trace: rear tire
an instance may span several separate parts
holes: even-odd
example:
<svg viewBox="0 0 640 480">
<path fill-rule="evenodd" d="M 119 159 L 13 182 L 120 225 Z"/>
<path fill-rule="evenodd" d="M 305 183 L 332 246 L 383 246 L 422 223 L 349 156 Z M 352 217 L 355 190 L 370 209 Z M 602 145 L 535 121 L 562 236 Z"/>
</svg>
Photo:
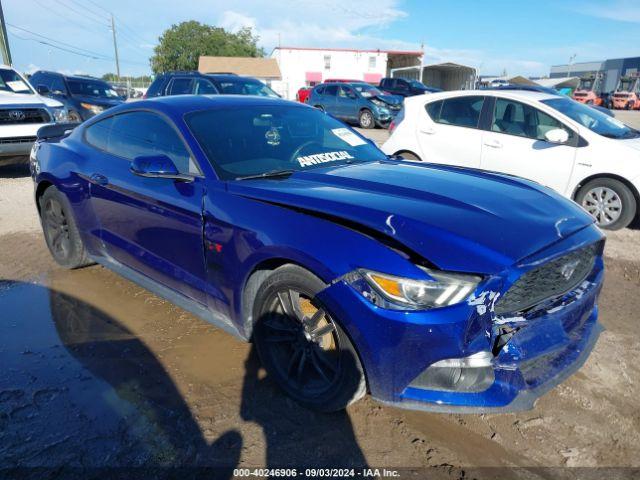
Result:
<svg viewBox="0 0 640 480">
<path fill-rule="evenodd" d="M 81 239 L 72 213 L 72 209 L 65 195 L 61 194 L 55 186 L 49 186 L 39 199 L 41 222 L 46 243 L 55 261 L 64 268 L 71 269 L 82 267 L 92 263 L 87 254 Z"/>
<path fill-rule="evenodd" d="M 631 190 L 623 183 L 618 180 L 610 178 L 598 178 L 590 181 L 578 190 L 576 197 L 576 202 L 582 206 L 586 211 L 594 217 L 599 227 L 608 230 L 618 230 L 626 227 L 635 219 L 637 209 L 636 200 Z"/>
<path fill-rule="evenodd" d="M 372 112 L 368 109 L 363 109 L 359 115 L 359 126 L 364 129 L 371 129 L 375 128 L 375 119 Z"/>
<path fill-rule="evenodd" d="M 266 371 L 285 392 L 306 408 L 323 412 L 337 411 L 358 400 L 366 394 L 366 384 L 364 371 L 353 344 L 333 316 L 316 296 L 327 287 L 320 279 L 297 265 L 286 265 L 274 270 L 258 289 L 254 305 L 254 316 L 256 323 L 253 332 L 253 339 L 258 354 Z"/>
</svg>

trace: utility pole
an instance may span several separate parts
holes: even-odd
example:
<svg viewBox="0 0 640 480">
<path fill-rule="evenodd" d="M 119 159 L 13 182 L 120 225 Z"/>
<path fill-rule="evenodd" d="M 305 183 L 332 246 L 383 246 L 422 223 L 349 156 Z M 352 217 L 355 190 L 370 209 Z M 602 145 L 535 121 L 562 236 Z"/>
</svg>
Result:
<svg viewBox="0 0 640 480">
<path fill-rule="evenodd" d="M 571 68 L 577 54 L 574 54 L 570 56 L 567 71 L 567 75 L 565 76 L 569 79 L 570 75 Z"/>
<path fill-rule="evenodd" d="M 7 65 L 12 65 L 11 55 L 8 40 L 5 22 L 1 1 L 0 1 L 0 48 L 2 56 L 3 63 Z"/>
<path fill-rule="evenodd" d="M 113 37 L 114 50 L 115 52 L 116 72 L 118 81 L 120 81 L 120 69 L 118 51 L 116 35 L 115 23 L 113 14 L 111 14 L 111 26 Z"/>
</svg>

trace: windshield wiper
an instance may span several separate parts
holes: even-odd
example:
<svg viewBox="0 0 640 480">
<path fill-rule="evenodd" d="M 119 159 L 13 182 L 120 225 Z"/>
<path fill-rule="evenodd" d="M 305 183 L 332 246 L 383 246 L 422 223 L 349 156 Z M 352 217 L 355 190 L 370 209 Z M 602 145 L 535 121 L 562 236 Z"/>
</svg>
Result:
<svg viewBox="0 0 640 480">
<path fill-rule="evenodd" d="M 249 175 L 236 177 L 235 181 L 236 180 L 247 180 L 251 179 L 272 178 L 278 178 L 287 177 L 291 175 L 297 171 L 289 168 L 285 170 L 274 170 L 265 172 L 258 174 Z"/>
</svg>

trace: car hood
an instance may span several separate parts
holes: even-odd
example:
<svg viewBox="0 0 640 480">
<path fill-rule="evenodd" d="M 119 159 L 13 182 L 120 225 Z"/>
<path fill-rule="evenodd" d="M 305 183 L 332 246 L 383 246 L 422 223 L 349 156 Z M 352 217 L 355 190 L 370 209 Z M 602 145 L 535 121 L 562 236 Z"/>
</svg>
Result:
<svg viewBox="0 0 640 480">
<path fill-rule="evenodd" d="M 35 94 L 11 93 L 13 92 L 0 91 L 0 106 L 12 106 L 10 105 L 30 106 L 39 107 L 37 106 L 58 107 L 62 107 L 61 103 L 55 100 L 46 98 Z"/>
<path fill-rule="evenodd" d="M 374 231 L 402 245 L 444 270 L 481 273 L 497 273 L 525 258 L 593 223 L 593 219 L 576 204 L 537 184 L 512 177 L 468 169 L 403 162 L 385 161 L 296 172 L 287 179 L 266 179 L 229 182 L 228 188 L 231 193 L 321 216 L 370 234 Z M 321 236 L 322 232 L 312 233 Z"/>
<path fill-rule="evenodd" d="M 403 97 L 395 95 L 379 95 L 372 97 L 378 99 L 390 105 L 398 105 L 402 104 L 403 100 Z"/>
<path fill-rule="evenodd" d="M 125 101 L 121 99 L 102 98 L 104 97 L 86 96 L 74 95 L 73 98 L 79 101 L 103 107 L 111 107 L 116 106 L 121 104 Z"/>
<path fill-rule="evenodd" d="M 640 151 L 640 137 L 631 139 L 623 140 L 619 140 L 622 145 L 632 148 L 638 151 Z"/>
</svg>

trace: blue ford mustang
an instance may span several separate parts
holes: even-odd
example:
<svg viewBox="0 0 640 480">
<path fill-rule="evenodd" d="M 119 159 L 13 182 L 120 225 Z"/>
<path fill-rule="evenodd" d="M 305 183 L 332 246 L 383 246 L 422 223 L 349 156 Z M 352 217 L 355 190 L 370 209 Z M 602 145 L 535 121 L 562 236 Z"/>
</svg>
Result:
<svg viewBox="0 0 640 480">
<path fill-rule="evenodd" d="M 57 263 L 73 269 L 96 261 L 241 338 L 253 342 L 269 375 L 291 396 L 309 408 L 327 411 L 340 409 L 369 392 L 374 398 L 396 406 L 449 412 L 508 411 L 533 407 L 534 400 L 583 365 L 599 334 L 597 299 L 603 281 L 603 236 L 580 207 L 533 182 L 475 170 L 416 163 L 388 157 L 362 136 L 328 115 L 310 107 L 277 99 L 228 96 L 178 96 L 124 104 L 97 116 L 70 131 L 62 126 L 43 127 L 30 157 L 35 196 L 46 241 Z"/>
</svg>

